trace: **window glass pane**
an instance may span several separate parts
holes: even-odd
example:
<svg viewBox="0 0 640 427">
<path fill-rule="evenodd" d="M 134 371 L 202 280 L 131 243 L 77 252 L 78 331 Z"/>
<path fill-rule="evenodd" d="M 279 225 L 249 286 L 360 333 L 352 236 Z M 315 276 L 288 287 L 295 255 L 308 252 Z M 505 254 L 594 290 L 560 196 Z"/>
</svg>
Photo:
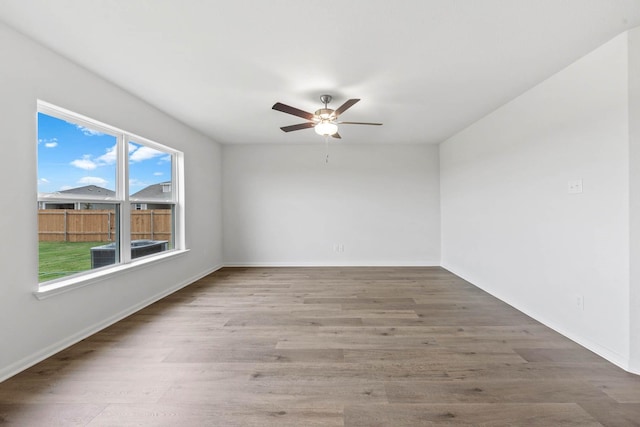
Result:
<svg viewBox="0 0 640 427">
<path fill-rule="evenodd" d="M 132 259 L 168 250 L 174 248 L 174 206 L 170 204 L 156 204 L 139 203 L 131 205 L 131 257 Z"/>
<path fill-rule="evenodd" d="M 130 141 L 129 144 L 129 186 L 130 200 L 169 201 L 173 201 L 172 190 L 172 154 L 149 147 L 139 143 Z"/>
<path fill-rule="evenodd" d="M 174 162 L 179 153 L 148 140 L 132 136 L 113 127 L 39 101 L 37 130 L 38 136 L 37 164 L 38 184 L 38 228 L 39 244 L 38 274 L 40 283 L 110 266 L 175 248 L 176 228 L 175 205 L 178 201 L 175 189 Z M 130 244 L 122 245 L 124 223 L 131 226 Z M 131 209 L 122 209 L 123 203 L 131 204 Z"/>
<path fill-rule="evenodd" d="M 38 187 L 39 199 L 45 199 L 49 197 L 59 197 L 79 199 L 98 199 L 111 198 L 115 197 L 116 181 L 116 148 L 117 140 L 116 136 L 63 120 L 40 112 L 38 116 Z"/>
<path fill-rule="evenodd" d="M 99 204 L 100 206 L 87 207 L 81 202 L 74 202 L 82 208 L 63 209 L 59 208 L 38 209 L 39 258 L 39 282 L 51 280 L 109 265 L 119 263 L 119 247 L 117 230 L 119 229 L 119 210 L 117 204 Z"/>
</svg>

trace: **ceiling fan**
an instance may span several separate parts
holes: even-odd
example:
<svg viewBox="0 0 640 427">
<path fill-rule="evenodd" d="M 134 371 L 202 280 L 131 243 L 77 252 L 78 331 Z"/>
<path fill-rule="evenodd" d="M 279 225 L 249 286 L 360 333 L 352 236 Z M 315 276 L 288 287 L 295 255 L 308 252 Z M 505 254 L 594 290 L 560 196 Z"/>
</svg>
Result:
<svg viewBox="0 0 640 427">
<path fill-rule="evenodd" d="M 350 122 L 342 121 L 337 121 L 340 115 L 356 103 L 361 99 L 349 99 L 336 110 L 331 109 L 326 105 L 332 101 L 332 95 L 323 95 L 319 98 L 325 107 L 317 110 L 313 114 L 278 102 L 273 105 L 272 109 L 300 117 L 309 121 L 299 124 L 281 127 L 284 132 L 288 132 L 310 128 L 314 128 L 316 133 L 323 136 L 330 136 L 334 138 L 341 138 L 338 132 L 338 124 L 376 125 L 382 125 L 382 123 Z"/>
</svg>

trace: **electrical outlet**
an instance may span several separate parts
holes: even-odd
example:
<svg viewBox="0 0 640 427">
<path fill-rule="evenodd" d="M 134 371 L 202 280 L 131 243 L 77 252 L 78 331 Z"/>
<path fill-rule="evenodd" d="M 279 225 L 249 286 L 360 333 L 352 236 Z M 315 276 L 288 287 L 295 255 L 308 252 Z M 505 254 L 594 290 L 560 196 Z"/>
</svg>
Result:
<svg viewBox="0 0 640 427">
<path fill-rule="evenodd" d="M 584 311 L 584 297 L 581 295 L 577 295 L 575 299 L 576 305 L 579 310 Z"/>
<path fill-rule="evenodd" d="M 569 180 L 568 183 L 568 193 L 571 194 L 578 194 L 583 192 L 583 188 L 582 179 L 576 179 L 574 180 Z"/>
</svg>

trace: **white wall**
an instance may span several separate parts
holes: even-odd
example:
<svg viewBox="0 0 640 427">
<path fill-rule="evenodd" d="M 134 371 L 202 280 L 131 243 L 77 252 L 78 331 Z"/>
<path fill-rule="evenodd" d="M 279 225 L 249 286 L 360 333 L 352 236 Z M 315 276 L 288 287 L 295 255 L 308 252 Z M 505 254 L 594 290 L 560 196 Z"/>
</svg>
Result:
<svg viewBox="0 0 640 427">
<path fill-rule="evenodd" d="M 629 365 L 629 208 L 627 35 L 623 34 L 448 140 L 441 145 L 442 266 L 624 367 Z M 567 194 L 568 180 L 583 179 L 583 194 Z M 584 310 L 577 306 L 577 297 L 584 297 Z"/>
<path fill-rule="evenodd" d="M 19 35 L 5 26 L 0 24 L 0 51 L 3 55 L 0 70 L 0 136 L 4 155 L 0 172 L 3 206 L 0 216 L 0 233 L 4 242 L 0 247 L 0 381 L 16 372 L 167 293 L 213 270 L 222 263 L 221 234 L 221 201 L 220 146 L 116 87 Z M 36 102 L 38 98 L 184 151 L 185 157 L 187 244 L 191 251 L 183 256 L 120 275 L 115 279 L 107 280 L 40 301 L 32 294 L 38 287 L 37 267 L 36 160 Z"/>
<path fill-rule="evenodd" d="M 224 258 L 226 265 L 440 265 L 438 147 L 423 145 L 352 145 L 342 142 L 330 142 L 329 163 L 325 163 L 325 145 L 320 137 L 317 145 L 257 145 L 223 146 L 223 163 Z M 344 252 L 334 252 L 335 244 L 344 246 Z"/>
<path fill-rule="evenodd" d="M 640 373 L 640 27 L 629 32 L 629 131 L 630 153 L 629 161 L 630 177 L 630 291 L 629 305 L 630 317 L 630 367 L 633 372 Z"/>
</svg>

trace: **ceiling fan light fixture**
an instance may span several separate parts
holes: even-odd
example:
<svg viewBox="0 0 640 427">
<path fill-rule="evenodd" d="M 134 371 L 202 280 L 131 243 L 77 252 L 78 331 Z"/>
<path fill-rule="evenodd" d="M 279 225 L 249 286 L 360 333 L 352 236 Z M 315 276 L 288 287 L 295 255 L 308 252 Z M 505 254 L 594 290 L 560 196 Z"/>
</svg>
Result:
<svg viewBox="0 0 640 427">
<path fill-rule="evenodd" d="M 315 131 L 318 135 L 327 136 L 335 135 L 338 131 L 338 126 L 334 122 L 328 121 L 323 120 L 314 126 Z"/>
</svg>

